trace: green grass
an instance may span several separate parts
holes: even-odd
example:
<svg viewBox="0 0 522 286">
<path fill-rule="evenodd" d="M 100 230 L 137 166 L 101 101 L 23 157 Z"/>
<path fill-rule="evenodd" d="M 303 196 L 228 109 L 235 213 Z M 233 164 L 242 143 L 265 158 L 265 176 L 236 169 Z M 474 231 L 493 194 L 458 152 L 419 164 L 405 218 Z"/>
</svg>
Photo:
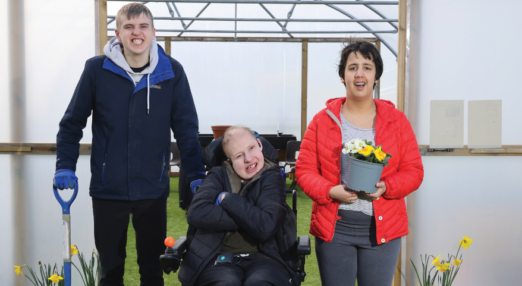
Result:
<svg viewBox="0 0 522 286">
<path fill-rule="evenodd" d="M 315 245 L 313 236 L 309 234 L 312 206 L 312 200 L 299 189 L 297 200 L 298 214 L 298 235 L 309 235 L 311 239 L 312 253 L 307 257 L 305 269 L 307 274 L 305 281 L 302 285 L 321 285 L 320 280 L 315 253 Z M 178 183 L 178 178 L 171 178 L 170 193 L 167 204 L 167 235 L 176 238 L 182 236 L 186 236 L 187 224 L 185 211 L 179 208 Z M 131 223 L 128 228 L 127 253 L 125 268 L 124 284 L 128 286 L 139 286 L 139 271 L 137 263 L 137 258 L 135 246 L 135 233 Z M 165 284 L 169 286 L 174 285 L 182 285 L 177 278 L 177 273 L 172 273 L 169 275 L 164 274 Z M 290 194 L 287 197 L 287 203 L 292 207 L 292 198 Z M 287 187 L 290 183 L 290 180 L 287 180 Z"/>
</svg>

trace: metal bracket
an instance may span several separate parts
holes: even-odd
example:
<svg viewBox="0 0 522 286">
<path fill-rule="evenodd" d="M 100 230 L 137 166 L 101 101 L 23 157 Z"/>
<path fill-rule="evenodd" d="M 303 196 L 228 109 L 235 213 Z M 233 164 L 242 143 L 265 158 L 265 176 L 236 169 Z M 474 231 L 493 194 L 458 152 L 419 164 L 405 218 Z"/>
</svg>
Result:
<svg viewBox="0 0 522 286">
<path fill-rule="evenodd" d="M 454 149 L 448 149 L 450 148 L 444 149 L 438 149 L 430 148 L 426 151 L 431 152 L 454 152 Z"/>
</svg>

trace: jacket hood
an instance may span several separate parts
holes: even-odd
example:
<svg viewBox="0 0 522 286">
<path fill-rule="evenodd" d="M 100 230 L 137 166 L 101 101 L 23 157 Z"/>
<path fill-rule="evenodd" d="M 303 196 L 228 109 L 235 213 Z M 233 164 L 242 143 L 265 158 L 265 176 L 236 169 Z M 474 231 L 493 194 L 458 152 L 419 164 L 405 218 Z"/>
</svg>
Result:
<svg viewBox="0 0 522 286">
<path fill-rule="evenodd" d="M 232 166 L 228 161 L 223 162 L 224 167 L 225 166 L 230 184 L 232 193 L 240 193 L 241 187 L 241 178 L 237 175 Z M 264 158 L 264 163 L 265 163 L 262 169 L 248 182 L 247 182 L 245 186 L 255 181 L 260 178 L 265 171 L 278 165 L 274 163 L 266 158 Z"/>
<path fill-rule="evenodd" d="M 123 54 L 123 47 L 121 41 L 120 42 L 116 36 L 105 44 L 104 51 L 105 55 L 117 65 L 128 73 L 132 75 L 140 75 L 151 74 L 157 66 L 159 58 L 158 55 L 158 46 L 155 37 L 152 41 L 151 46 L 149 52 L 149 59 L 150 65 L 145 69 L 141 72 L 137 73 L 133 71 L 127 62 Z"/>
<path fill-rule="evenodd" d="M 387 122 L 397 120 L 398 118 L 395 112 L 395 105 L 391 101 L 379 99 L 373 99 L 376 105 L 377 111 L 377 116 Z M 326 103 L 327 110 L 330 110 L 340 121 L 340 111 L 341 107 L 344 103 L 346 101 L 346 97 L 341 97 L 337 98 L 328 99 Z"/>
</svg>

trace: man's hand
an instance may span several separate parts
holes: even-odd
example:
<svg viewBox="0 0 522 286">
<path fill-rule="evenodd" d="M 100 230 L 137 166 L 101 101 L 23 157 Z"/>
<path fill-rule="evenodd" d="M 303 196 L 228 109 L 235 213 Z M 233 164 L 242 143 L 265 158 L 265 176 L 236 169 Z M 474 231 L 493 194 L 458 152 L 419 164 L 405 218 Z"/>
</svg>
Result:
<svg viewBox="0 0 522 286">
<path fill-rule="evenodd" d="M 202 181 L 200 178 L 199 180 L 195 180 L 190 183 L 190 188 L 193 195 L 196 193 L 200 186 L 202 182 Z"/>
<path fill-rule="evenodd" d="M 60 190 L 61 190 L 69 188 L 70 189 L 74 189 L 76 186 L 78 178 L 76 176 L 74 171 L 67 169 L 60 169 L 55 172 L 53 183 L 56 188 Z"/>
<path fill-rule="evenodd" d="M 386 186 L 384 182 L 381 181 L 377 183 L 376 184 L 377 189 L 375 193 L 369 194 L 363 192 L 366 197 L 371 200 L 378 200 L 381 195 L 385 192 L 386 192 Z"/>
<path fill-rule="evenodd" d="M 344 185 L 338 185 L 330 189 L 329 194 L 331 198 L 344 203 L 353 203 L 358 199 L 357 194 L 355 191 L 349 189 Z"/>
</svg>

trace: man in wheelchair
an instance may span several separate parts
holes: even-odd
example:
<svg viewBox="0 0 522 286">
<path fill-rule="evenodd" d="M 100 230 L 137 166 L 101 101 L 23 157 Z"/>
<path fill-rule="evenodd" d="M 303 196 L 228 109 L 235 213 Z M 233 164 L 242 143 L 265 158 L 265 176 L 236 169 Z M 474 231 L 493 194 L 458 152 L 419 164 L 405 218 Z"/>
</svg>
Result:
<svg viewBox="0 0 522 286">
<path fill-rule="evenodd" d="M 301 280 L 298 273 L 300 263 L 297 251 L 295 215 L 286 203 L 285 184 L 278 165 L 264 157 L 261 141 L 255 137 L 249 127 L 233 126 L 227 130 L 222 140 L 222 147 L 228 159 L 222 165 L 211 169 L 193 199 L 187 215 L 189 225 L 188 238 L 188 249 L 184 255 L 178 276 L 183 285 L 300 285 Z"/>
</svg>

